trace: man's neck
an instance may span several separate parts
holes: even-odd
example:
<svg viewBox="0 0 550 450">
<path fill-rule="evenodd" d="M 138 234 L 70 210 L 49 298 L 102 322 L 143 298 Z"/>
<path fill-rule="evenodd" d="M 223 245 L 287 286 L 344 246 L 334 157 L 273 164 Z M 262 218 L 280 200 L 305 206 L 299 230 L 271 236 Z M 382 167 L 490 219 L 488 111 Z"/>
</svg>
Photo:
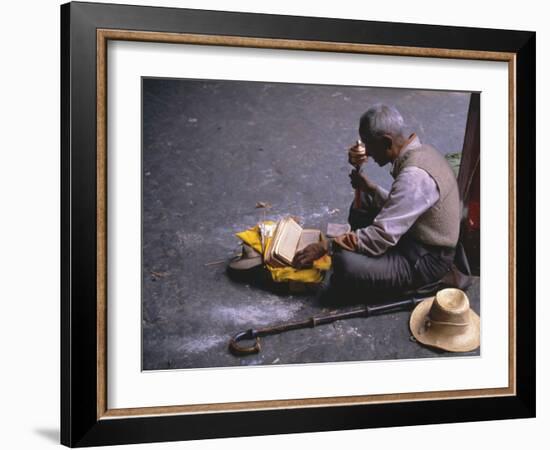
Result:
<svg viewBox="0 0 550 450">
<path fill-rule="evenodd" d="M 391 159 L 392 165 L 395 161 L 395 160 L 399 158 L 402 154 L 413 141 L 416 137 L 417 137 L 415 133 L 412 133 L 408 138 L 401 142 L 401 143 L 396 149 L 393 153 L 394 156 Z"/>
</svg>

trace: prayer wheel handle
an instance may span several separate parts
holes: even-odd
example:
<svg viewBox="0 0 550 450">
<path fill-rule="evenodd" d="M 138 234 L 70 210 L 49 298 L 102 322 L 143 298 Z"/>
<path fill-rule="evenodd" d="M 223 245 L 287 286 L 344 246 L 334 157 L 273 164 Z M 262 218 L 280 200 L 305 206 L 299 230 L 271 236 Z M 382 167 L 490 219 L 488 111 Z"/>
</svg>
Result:
<svg viewBox="0 0 550 450">
<path fill-rule="evenodd" d="M 349 158 L 351 163 L 355 157 L 367 157 L 366 149 L 364 145 L 361 140 L 357 140 L 355 145 L 351 148 L 348 153 Z M 355 191 L 354 202 L 354 206 L 357 210 L 361 207 L 361 196 L 360 189 L 356 187 Z M 356 163 L 352 164 L 355 168 L 358 173 L 359 173 L 362 163 Z M 358 150 L 351 151 L 356 148 Z"/>
<path fill-rule="evenodd" d="M 259 353 L 261 350 L 260 340 L 257 329 L 250 329 L 236 334 L 230 339 L 229 348 L 232 353 L 237 356 L 253 354 Z M 239 343 L 240 341 L 245 340 L 251 340 L 253 339 L 255 340 L 253 344 L 249 346 L 245 346 Z"/>
</svg>

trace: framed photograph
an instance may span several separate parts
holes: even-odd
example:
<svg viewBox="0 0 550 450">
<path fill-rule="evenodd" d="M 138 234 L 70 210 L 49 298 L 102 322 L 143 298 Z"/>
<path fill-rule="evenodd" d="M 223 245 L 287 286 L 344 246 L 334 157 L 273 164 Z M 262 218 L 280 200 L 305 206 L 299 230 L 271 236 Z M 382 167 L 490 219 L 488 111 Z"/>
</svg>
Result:
<svg viewBox="0 0 550 450">
<path fill-rule="evenodd" d="M 533 32 L 73 2 L 61 6 L 61 205 L 61 443 L 73 447 L 535 417 L 535 182 L 535 36 Z"/>
</svg>

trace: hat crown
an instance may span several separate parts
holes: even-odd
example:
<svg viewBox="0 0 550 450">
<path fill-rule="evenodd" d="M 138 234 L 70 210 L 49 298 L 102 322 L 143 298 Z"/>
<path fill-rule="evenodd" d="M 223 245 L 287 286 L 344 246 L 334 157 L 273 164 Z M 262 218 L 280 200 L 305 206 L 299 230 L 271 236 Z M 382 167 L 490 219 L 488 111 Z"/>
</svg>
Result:
<svg viewBox="0 0 550 450">
<path fill-rule="evenodd" d="M 439 291 L 436 295 L 430 311 L 430 318 L 434 321 L 448 322 L 458 324 L 467 322 L 470 307 L 469 300 L 465 293 L 458 289 L 452 288 L 448 288 Z"/>
</svg>

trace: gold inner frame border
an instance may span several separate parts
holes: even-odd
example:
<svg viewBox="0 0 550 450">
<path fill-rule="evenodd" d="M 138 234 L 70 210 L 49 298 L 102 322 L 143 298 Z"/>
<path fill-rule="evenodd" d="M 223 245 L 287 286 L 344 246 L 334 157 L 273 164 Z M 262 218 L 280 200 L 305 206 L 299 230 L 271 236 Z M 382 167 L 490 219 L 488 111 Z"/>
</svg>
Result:
<svg viewBox="0 0 550 450">
<path fill-rule="evenodd" d="M 97 420 L 110 420 L 119 418 L 185 414 L 199 414 L 228 412 L 321 407 L 469 398 L 511 396 L 516 395 L 516 184 L 516 53 L 436 48 L 431 48 L 319 41 L 310 41 L 232 36 L 173 33 L 107 29 L 99 29 L 95 32 L 97 37 L 96 58 L 97 157 L 96 161 L 97 181 L 97 275 Z M 271 400 L 191 405 L 156 406 L 133 408 L 108 409 L 107 399 L 107 192 L 107 45 L 108 40 L 113 40 L 241 47 L 372 54 L 383 55 L 500 61 L 508 63 L 509 85 L 509 192 L 508 196 L 509 212 L 509 231 L 508 235 L 509 257 L 509 295 L 508 387 L 500 388 L 418 392 L 409 393 Z"/>
</svg>

